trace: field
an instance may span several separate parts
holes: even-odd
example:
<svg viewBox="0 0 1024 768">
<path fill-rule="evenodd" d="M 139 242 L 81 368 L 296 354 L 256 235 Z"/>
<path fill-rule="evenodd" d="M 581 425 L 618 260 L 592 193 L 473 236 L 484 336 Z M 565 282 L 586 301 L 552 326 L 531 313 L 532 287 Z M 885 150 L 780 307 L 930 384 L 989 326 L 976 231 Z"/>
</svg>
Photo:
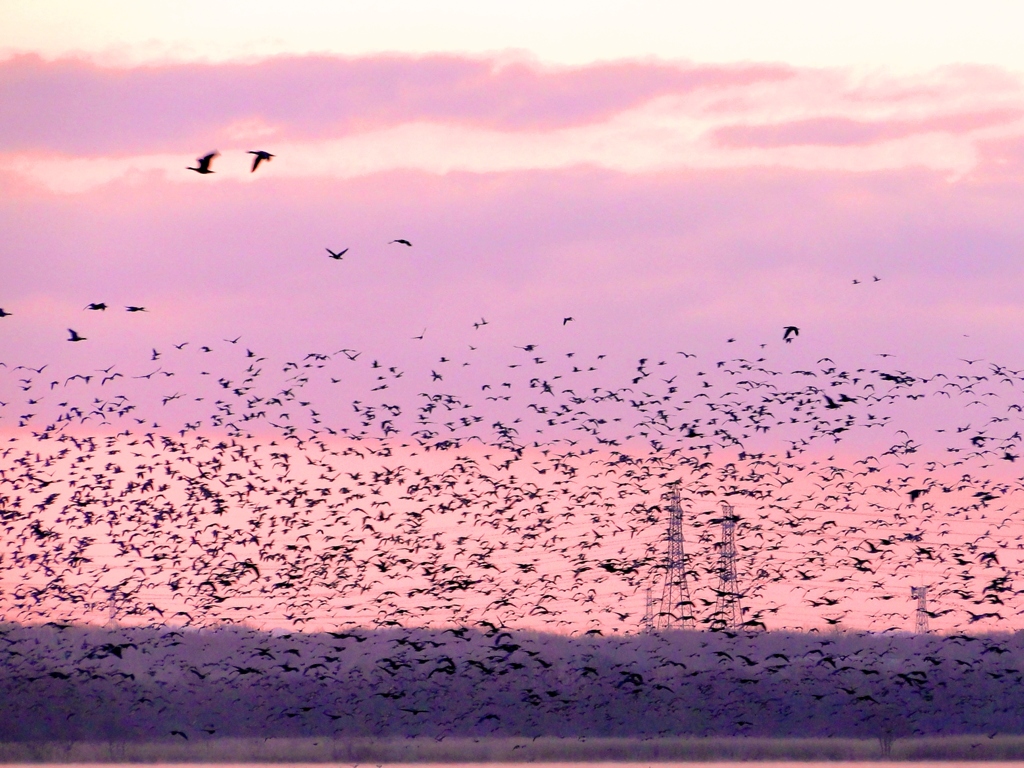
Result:
<svg viewBox="0 0 1024 768">
<path fill-rule="evenodd" d="M 339 763 L 354 764 L 411 763 L 640 762 L 827 761 L 872 761 L 884 759 L 879 741 L 865 739 L 677 738 L 655 739 L 599 738 L 563 739 L 557 738 L 519 739 L 513 738 L 391 739 L 368 738 L 340 740 L 317 738 L 238 739 L 232 738 L 186 741 L 179 739 L 147 742 L 36 742 L 0 744 L 0 763 Z M 890 761 L 1016 761 L 1024 759 L 1024 737 L 982 735 L 901 739 L 893 743 Z"/>
</svg>

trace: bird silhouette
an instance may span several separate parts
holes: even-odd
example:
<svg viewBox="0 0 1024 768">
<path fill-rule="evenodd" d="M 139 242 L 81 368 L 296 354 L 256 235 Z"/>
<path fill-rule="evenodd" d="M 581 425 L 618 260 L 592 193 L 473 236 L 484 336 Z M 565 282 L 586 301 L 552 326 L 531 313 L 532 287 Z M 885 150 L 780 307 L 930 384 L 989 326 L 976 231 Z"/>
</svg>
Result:
<svg viewBox="0 0 1024 768">
<path fill-rule="evenodd" d="M 349 248 L 346 248 L 338 252 L 333 252 L 330 248 L 326 248 L 330 258 L 337 260 L 341 260 L 346 253 L 348 252 Z"/>
<path fill-rule="evenodd" d="M 219 156 L 219 152 L 214 151 L 197 159 L 197 167 L 187 167 L 188 170 L 191 170 L 201 174 L 209 174 L 214 172 L 210 167 L 211 162 L 215 157 Z"/>
<path fill-rule="evenodd" d="M 86 337 L 82 337 L 78 332 L 73 329 L 68 328 L 69 336 L 68 341 L 77 342 L 87 340 Z"/>
<path fill-rule="evenodd" d="M 262 150 L 258 150 L 254 151 L 250 151 L 247 153 L 255 156 L 251 167 L 251 172 L 255 172 L 255 171 L 261 162 L 265 161 L 269 162 L 274 156 L 273 154 Z"/>
<path fill-rule="evenodd" d="M 397 239 L 390 241 L 390 244 L 401 244 L 409 247 L 413 246 L 411 242 L 405 239 Z"/>
<path fill-rule="evenodd" d="M 793 326 L 785 326 L 784 331 L 783 340 L 787 343 L 791 343 L 793 339 L 799 335 L 800 331 L 799 327 Z"/>
</svg>

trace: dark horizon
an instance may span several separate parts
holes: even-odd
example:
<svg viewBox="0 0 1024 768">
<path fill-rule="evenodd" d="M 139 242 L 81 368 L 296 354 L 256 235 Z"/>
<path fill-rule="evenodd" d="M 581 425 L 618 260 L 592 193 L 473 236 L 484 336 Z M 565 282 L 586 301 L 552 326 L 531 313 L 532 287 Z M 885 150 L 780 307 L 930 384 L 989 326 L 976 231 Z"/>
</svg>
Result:
<svg viewBox="0 0 1024 768">
<path fill-rule="evenodd" d="M 323 633 L 268 633 L 234 627 L 188 631 L 148 628 L 8 627 L 0 630 L 0 742 L 45 741 L 153 741 L 184 733 L 183 740 L 256 737 L 638 737 L 696 736 L 879 738 L 1024 733 L 1024 633 L 975 637 L 857 633 L 749 633 L 681 631 L 651 635 L 573 637 L 516 631 L 382 629 Z"/>
</svg>

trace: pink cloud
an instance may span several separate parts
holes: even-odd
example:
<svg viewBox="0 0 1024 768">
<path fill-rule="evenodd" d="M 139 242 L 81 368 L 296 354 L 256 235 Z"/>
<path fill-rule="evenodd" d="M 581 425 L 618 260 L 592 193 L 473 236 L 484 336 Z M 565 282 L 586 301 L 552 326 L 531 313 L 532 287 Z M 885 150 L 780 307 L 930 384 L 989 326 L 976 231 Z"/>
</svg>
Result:
<svg viewBox="0 0 1024 768">
<path fill-rule="evenodd" d="M 822 117 L 768 124 L 727 125 L 712 131 L 712 139 L 720 145 L 735 148 L 770 148 L 805 145 L 838 146 L 867 145 L 919 134 L 938 132 L 960 134 L 1014 122 L 1024 116 L 1024 110 L 1017 108 L 998 109 L 949 114 L 918 119 L 860 120 L 839 116 Z"/>
<path fill-rule="evenodd" d="M 102 67 L 82 60 L 47 61 L 26 54 L 0 63 L 0 144 L 8 153 L 40 150 L 86 155 L 160 151 L 194 144 L 202 148 L 233 124 L 255 121 L 284 132 L 291 139 L 318 138 L 417 120 L 461 122 L 505 130 L 548 129 L 599 121 L 663 95 L 688 93 L 698 89 L 780 81 L 794 76 L 791 69 L 777 65 L 681 66 L 660 63 L 620 62 L 554 70 L 525 63 L 500 64 L 491 60 L 445 55 L 421 57 L 387 56 L 353 59 L 318 57 L 279 57 L 246 64 L 180 64 L 123 69 Z"/>
</svg>

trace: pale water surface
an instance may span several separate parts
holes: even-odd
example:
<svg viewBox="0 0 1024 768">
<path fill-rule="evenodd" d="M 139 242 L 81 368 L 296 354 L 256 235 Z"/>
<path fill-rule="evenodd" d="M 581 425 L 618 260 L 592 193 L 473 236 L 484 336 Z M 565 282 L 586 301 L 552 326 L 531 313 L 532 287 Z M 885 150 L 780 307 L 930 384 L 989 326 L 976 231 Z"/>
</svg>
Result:
<svg viewBox="0 0 1024 768">
<path fill-rule="evenodd" d="M 181 768 L 186 765 L 195 768 L 272 768 L 276 766 L 287 766 L 291 768 L 321 768 L 325 765 L 340 765 L 364 768 L 451 768 L 455 766 L 466 768 L 519 768 L 526 764 L 550 768 L 580 768 L 587 765 L 603 768 L 687 768 L 698 762 L 584 762 L 553 762 L 529 761 L 504 763 L 482 762 L 428 763 L 350 763 L 341 761 L 336 763 L 163 763 L 143 763 L 149 768 Z M 748 768 L 753 764 L 767 768 L 784 768 L 792 765 L 801 768 L 834 768 L 839 765 L 845 768 L 876 768 L 880 762 L 910 762 L 917 768 L 956 768 L 960 766 L 970 766 L 990 768 L 1020 768 L 1023 763 L 1010 761 L 970 761 L 958 760 L 936 761 L 763 761 L 712 761 L 717 768 Z M 65 768 L 96 768 L 104 763 L 27 763 L 23 764 L 11 763 L 12 768 L 42 768 L 49 765 Z"/>
</svg>

